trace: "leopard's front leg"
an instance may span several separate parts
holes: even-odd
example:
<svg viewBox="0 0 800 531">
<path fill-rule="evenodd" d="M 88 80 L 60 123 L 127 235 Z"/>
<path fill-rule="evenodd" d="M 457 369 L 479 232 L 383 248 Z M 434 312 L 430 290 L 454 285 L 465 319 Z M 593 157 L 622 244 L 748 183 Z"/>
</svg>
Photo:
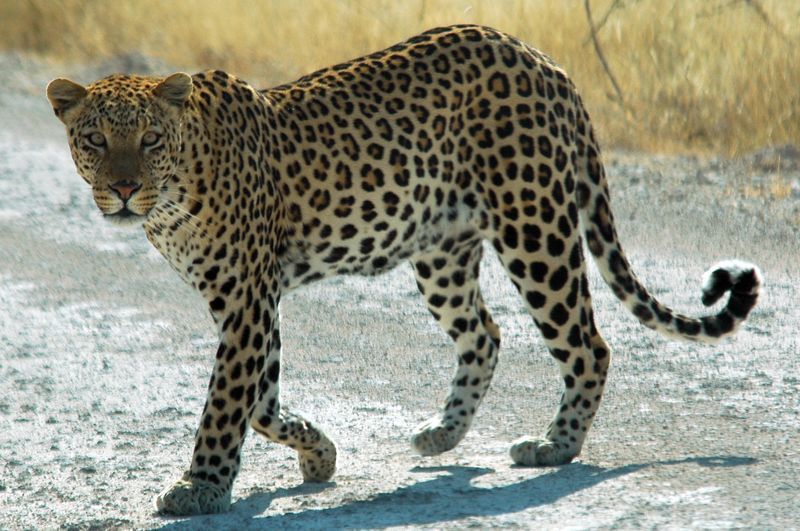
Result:
<svg viewBox="0 0 800 531">
<path fill-rule="evenodd" d="M 262 297 L 255 303 L 254 294 L 261 292 L 262 286 L 243 287 L 226 290 L 231 294 L 227 298 L 215 297 L 210 304 L 212 312 L 219 326 L 221 339 L 208 389 L 207 398 L 195 437 L 195 444 L 191 465 L 180 480 L 160 494 L 155 502 L 161 514 L 185 515 L 226 512 L 230 507 L 232 486 L 240 465 L 240 452 L 255 405 L 268 386 L 266 356 L 274 337 L 278 337 L 278 294 Z"/>
<path fill-rule="evenodd" d="M 335 445 L 315 424 L 299 415 L 291 412 L 280 404 L 280 335 L 276 326 L 270 339 L 267 357 L 266 382 L 262 385 L 251 423 L 252 428 L 274 442 L 288 446 L 297 451 L 300 469 L 304 480 L 311 482 L 324 482 L 329 480 L 335 472 L 337 454 Z"/>
</svg>

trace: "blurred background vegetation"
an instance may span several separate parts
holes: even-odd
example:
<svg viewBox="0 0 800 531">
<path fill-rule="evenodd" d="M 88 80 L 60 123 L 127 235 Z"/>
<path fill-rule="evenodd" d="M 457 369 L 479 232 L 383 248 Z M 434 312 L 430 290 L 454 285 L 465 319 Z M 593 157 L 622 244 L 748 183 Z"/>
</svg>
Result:
<svg viewBox="0 0 800 531">
<path fill-rule="evenodd" d="M 479 23 L 501 29 L 548 53 L 570 73 L 582 93 L 604 142 L 616 147 L 662 152 L 708 152 L 736 155 L 768 145 L 800 142 L 800 0 L 357 0 L 0 0 L 0 50 L 65 64 L 89 62 L 132 51 L 161 59 L 180 69 L 224 68 L 262 87 L 285 82 L 326 65 L 378 50 L 431 27 L 460 23 Z M 590 6 L 592 25 L 585 7 Z"/>
</svg>

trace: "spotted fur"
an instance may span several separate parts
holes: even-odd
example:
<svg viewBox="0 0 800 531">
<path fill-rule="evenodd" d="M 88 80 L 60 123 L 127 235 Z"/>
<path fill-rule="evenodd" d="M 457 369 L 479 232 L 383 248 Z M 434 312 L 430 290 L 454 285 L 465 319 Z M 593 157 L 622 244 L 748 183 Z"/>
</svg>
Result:
<svg viewBox="0 0 800 531">
<path fill-rule="evenodd" d="M 247 427 L 298 452 L 303 477 L 310 481 L 327 481 L 335 470 L 336 448 L 317 426 L 280 405 L 280 361 L 279 300 L 289 289 L 337 274 L 377 275 L 408 259 L 432 315 L 455 343 L 459 363 L 442 411 L 418 429 L 411 444 L 423 456 L 450 450 L 464 437 L 489 386 L 497 360 L 501 334 L 484 303 L 478 281 L 483 239 L 491 242 L 562 372 L 564 391 L 555 417 L 541 438 L 522 438 L 510 448 L 515 463 L 535 466 L 564 464 L 577 456 L 600 404 L 611 352 L 595 327 L 583 253 L 584 240 L 612 291 L 643 324 L 669 336 L 706 342 L 731 334 L 755 304 L 760 283 L 758 268 L 741 262 L 722 264 L 707 275 L 703 301 L 710 303 L 729 291 L 728 304 L 716 314 L 698 319 L 677 314 L 655 299 L 636 278 L 618 242 L 600 153 L 588 115 L 572 82 L 548 57 L 516 39 L 482 26 L 457 26 L 432 30 L 385 50 L 308 75 L 291 84 L 261 91 L 222 71 L 159 78 L 113 75 L 84 87 L 63 79 L 52 82 L 47 91 L 57 115 L 67 125 L 71 150 L 79 173 L 92 186 L 97 206 L 111 220 L 141 223 L 149 240 L 207 302 L 221 338 L 189 469 L 180 480 L 157 498 L 162 513 L 189 514 L 227 510 Z"/>
</svg>

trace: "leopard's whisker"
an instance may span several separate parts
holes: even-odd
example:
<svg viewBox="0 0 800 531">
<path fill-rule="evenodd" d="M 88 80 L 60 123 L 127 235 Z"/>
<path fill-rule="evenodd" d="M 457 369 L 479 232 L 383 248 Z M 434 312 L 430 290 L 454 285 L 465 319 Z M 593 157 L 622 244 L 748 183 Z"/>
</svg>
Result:
<svg viewBox="0 0 800 531">
<path fill-rule="evenodd" d="M 173 201 L 169 200 L 161 204 L 157 205 L 154 209 L 165 217 L 171 218 L 174 215 L 166 209 L 170 209 L 176 211 L 179 217 L 178 220 L 171 219 L 171 223 L 179 222 L 178 225 L 180 229 L 187 230 L 190 228 L 194 229 L 196 233 L 206 234 L 207 230 L 199 226 L 204 222 L 187 211 L 179 204 Z"/>
</svg>

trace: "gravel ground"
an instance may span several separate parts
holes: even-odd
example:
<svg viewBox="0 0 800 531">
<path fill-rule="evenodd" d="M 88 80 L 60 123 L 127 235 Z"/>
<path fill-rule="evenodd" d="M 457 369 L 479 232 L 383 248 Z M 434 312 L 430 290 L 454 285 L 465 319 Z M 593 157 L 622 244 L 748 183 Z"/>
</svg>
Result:
<svg viewBox="0 0 800 531">
<path fill-rule="evenodd" d="M 592 278 L 598 325 L 615 353 L 606 397 L 581 457 L 571 465 L 545 469 L 515 468 L 506 454 L 513 438 L 542 431 L 554 413 L 561 386 L 555 365 L 492 252 L 487 252 L 481 280 L 486 300 L 503 332 L 504 344 L 495 380 L 471 432 L 456 450 L 432 459 L 413 455 L 407 441 L 414 426 L 435 412 L 444 397 L 455 361 L 450 341 L 429 316 L 407 266 L 375 279 L 341 277 L 294 292 L 282 301 L 284 402 L 318 421 L 338 444 L 340 460 L 332 483 L 304 486 L 292 451 L 249 435 L 230 514 L 182 519 L 156 516 L 152 499 L 186 467 L 216 345 L 212 323 L 199 298 L 177 278 L 141 234 L 103 225 L 82 180 L 75 174 L 59 123 L 52 117 L 42 91 L 48 78 L 65 72 L 84 81 L 111 70 L 145 70 L 154 64 L 134 55 L 91 67 L 55 67 L 12 56 L 0 56 L 0 263 L 0 528 L 308 529 L 395 527 L 478 527 L 602 529 L 655 528 L 800 528 L 797 508 L 800 414 L 799 260 L 800 256 L 800 156 L 793 146 L 768 149 L 734 161 L 621 153 L 607 154 L 615 212 L 622 241 L 639 276 L 662 300 L 681 310 L 699 313 L 699 276 L 713 261 L 734 256 L 760 264 L 767 279 L 760 304 L 736 338 L 715 347 L 667 342 L 636 323 L 594 272 Z"/>
</svg>

